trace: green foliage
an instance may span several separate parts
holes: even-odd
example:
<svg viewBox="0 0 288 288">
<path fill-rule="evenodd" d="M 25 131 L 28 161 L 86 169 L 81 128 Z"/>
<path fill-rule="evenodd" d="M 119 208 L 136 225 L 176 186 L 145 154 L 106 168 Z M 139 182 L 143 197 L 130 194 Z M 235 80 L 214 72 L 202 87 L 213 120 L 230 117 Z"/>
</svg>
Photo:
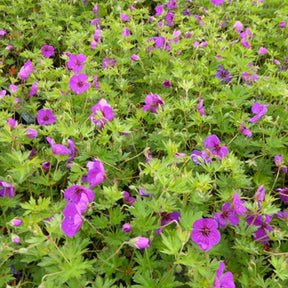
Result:
<svg viewBox="0 0 288 288">
<path fill-rule="evenodd" d="M 210 0 L 198 1 L 177 0 L 177 8 L 170 9 L 175 15 L 175 26 L 167 24 L 168 1 L 153 0 L 127 1 L 49 1 L 5 0 L 0 3 L 2 29 L 8 33 L 0 37 L 0 223 L 0 287 L 69 287 L 73 288 L 160 287 L 213 287 L 220 260 L 226 264 L 225 272 L 232 272 L 236 287 L 282 288 L 288 285 L 288 239 L 287 216 L 279 216 L 278 212 L 287 213 L 287 202 L 276 188 L 287 188 L 288 135 L 287 110 L 287 28 L 280 28 L 279 23 L 287 21 L 288 9 L 284 1 L 271 0 L 259 1 L 224 1 L 223 5 L 214 6 Z M 214 213 L 223 213 L 223 204 L 228 203 L 234 212 L 233 198 L 237 192 L 252 218 L 271 216 L 271 220 L 261 226 L 248 225 L 246 216 L 237 215 L 240 224 L 234 225 L 229 218 L 226 227 L 220 228 L 221 240 L 208 251 L 203 251 L 190 237 L 196 220 L 215 217 Z M 85 207 L 75 206 L 79 217 L 75 220 L 63 215 L 63 210 L 68 202 L 64 197 L 64 191 L 73 185 L 90 186 L 86 178 L 89 168 L 86 164 L 94 160 L 101 161 L 105 169 L 105 180 L 91 188 L 95 195 L 94 201 Z M 93 109 L 100 99 L 105 99 L 113 109 L 114 118 L 104 123 L 102 130 L 89 120 Z M 70 78 L 79 73 L 87 74 L 91 88 L 77 95 L 71 88 Z M 158 94 L 165 104 L 157 109 L 157 113 L 142 110 L 149 93 Z M 69 140 L 73 139 L 76 149 L 74 157 L 56 154 L 46 138 L 70 149 Z M 74 73 L 67 64 L 70 59 L 68 52 L 74 55 L 83 54 L 87 57 L 80 72 Z M 55 124 L 39 125 L 37 118 L 39 109 L 52 109 L 56 119 Z M 79 225 L 79 231 L 72 237 L 66 236 L 62 228 L 64 216 L 75 226 Z M 268 105 L 267 110 L 256 122 L 250 120 L 256 114 L 250 111 L 255 102 Z M 244 26 L 241 33 L 252 31 L 246 38 L 251 46 L 248 50 L 241 43 L 244 35 L 237 32 L 233 25 L 240 20 Z M 222 143 L 213 150 L 203 145 L 206 138 L 215 134 Z M 29 59 L 34 68 L 25 82 L 20 76 L 23 66 Z M 221 64 L 233 76 L 229 82 L 215 76 Z M 54 46 L 54 55 L 47 59 L 40 51 L 44 45 Z M 137 249 L 137 237 L 149 238 L 149 248 Z M 269 239 L 267 243 L 255 240 L 258 229 L 263 229 Z M 102 68 L 104 58 L 117 61 L 114 67 Z M 255 193 L 262 184 L 266 192 L 263 202 Z M 223 145 L 229 150 L 228 155 L 220 159 L 217 154 Z M 208 157 L 190 157 L 193 149 L 206 153 Z M 27 137 L 27 128 L 37 129 L 37 138 Z M 166 11 L 156 17 L 154 8 L 163 4 Z M 250 139 L 240 128 L 244 121 L 245 127 L 253 132 Z M 38 90 L 35 96 L 29 96 L 33 83 L 37 83 Z M 204 116 L 199 112 L 199 97 L 203 100 Z M 254 81 L 245 79 L 243 73 L 259 77 Z M 283 155 L 283 162 L 277 164 L 274 160 L 275 155 Z M 265 47 L 268 52 L 264 56 L 259 53 L 259 47 Z M 181 213 L 179 219 L 170 219 L 173 212 Z M 131 224 L 131 232 L 123 231 L 124 224 Z M 14 219 L 23 220 L 19 227 L 13 224 Z M 167 79 L 172 85 L 169 89 L 162 84 Z M 194 15 L 198 15 L 205 24 L 200 25 Z M 121 19 L 121 13 L 130 17 L 128 21 Z M 130 60 L 133 54 L 138 55 L 139 61 Z M 131 32 L 126 38 L 123 34 L 125 28 Z M 17 85 L 17 91 L 12 91 L 10 84 Z M 15 125 L 9 124 L 10 119 L 18 120 Z M 124 198 L 124 191 L 129 192 L 130 198 Z M 93 18 L 100 22 L 90 24 Z M 164 47 L 158 47 L 164 38 Z"/>
</svg>

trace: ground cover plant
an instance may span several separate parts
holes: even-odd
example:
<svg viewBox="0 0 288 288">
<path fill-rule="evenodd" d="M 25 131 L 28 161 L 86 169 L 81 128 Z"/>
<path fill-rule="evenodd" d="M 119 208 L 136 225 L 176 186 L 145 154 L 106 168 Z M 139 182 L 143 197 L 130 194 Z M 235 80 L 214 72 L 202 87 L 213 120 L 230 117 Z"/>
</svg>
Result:
<svg viewBox="0 0 288 288">
<path fill-rule="evenodd" d="M 279 288 L 288 286 L 288 181 L 287 174 L 288 152 L 288 92 L 287 88 L 288 66 L 287 40 L 288 6 L 285 1 L 269 0 L 191 0 L 59 1 L 4 0 L 0 2 L 1 11 L 0 44 L 0 242 L 0 287 L 166 287 L 220 287 Z"/>
</svg>

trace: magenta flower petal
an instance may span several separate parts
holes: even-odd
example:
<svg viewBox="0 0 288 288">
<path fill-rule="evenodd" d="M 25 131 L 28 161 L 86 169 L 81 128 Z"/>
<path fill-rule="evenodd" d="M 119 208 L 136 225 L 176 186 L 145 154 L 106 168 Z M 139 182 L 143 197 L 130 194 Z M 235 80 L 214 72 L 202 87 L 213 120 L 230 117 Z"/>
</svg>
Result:
<svg viewBox="0 0 288 288">
<path fill-rule="evenodd" d="M 77 208 L 75 204 L 73 203 L 68 203 L 65 208 L 63 212 L 63 213 L 65 217 L 62 223 L 62 229 L 65 234 L 69 237 L 72 237 L 80 230 L 83 220 L 80 213 L 79 213 Z"/>
<path fill-rule="evenodd" d="M 14 187 L 10 184 L 4 181 L 0 181 L 0 197 L 1 195 L 4 199 L 4 197 L 7 196 L 11 198 L 15 197 L 14 196 Z"/>
<path fill-rule="evenodd" d="M 219 265 L 219 267 L 216 273 L 216 278 L 214 284 L 214 288 L 234 288 L 236 287 L 234 283 L 233 274 L 230 272 L 226 272 L 224 275 L 225 266 L 224 262 L 220 262 Z"/>
<path fill-rule="evenodd" d="M 213 148 L 219 146 L 221 143 L 219 139 L 216 135 L 210 135 L 212 136 L 208 136 L 204 141 L 204 146 L 208 148 Z"/>
<path fill-rule="evenodd" d="M 211 2 L 214 6 L 218 6 L 223 4 L 224 2 L 224 0 L 211 0 Z"/>
<path fill-rule="evenodd" d="M 232 208 L 235 214 L 237 215 L 241 215 L 245 217 L 246 217 L 246 216 L 245 212 L 247 211 L 246 207 L 243 205 L 245 204 L 243 200 L 242 202 L 241 199 L 239 195 L 235 192 L 234 195 Z"/>
<path fill-rule="evenodd" d="M 93 202 L 95 195 L 93 190 L 88 188 L 83 187 L 85 186 L 76 185 L 72 185 L 72 186 L 66 189 L 64 193 L 64 198 L 73 203 L 77 203 L 80 201 L 82 193 L 83 194 L 85 194 L 87 196 L 89 203 Z"/>
<path fill-rule="evenodd" d="M 88 171 L 87 180 L 90 184 L 90 188 L 92 188 L 98 185 L 104 181 L 105 177 L 105 173 L 106 173 L 103 165 L 101 161 L 97 160 L 92 162 L 91 161 L 87 163 L 86 167 L 88 167 Z"/>
</svg>

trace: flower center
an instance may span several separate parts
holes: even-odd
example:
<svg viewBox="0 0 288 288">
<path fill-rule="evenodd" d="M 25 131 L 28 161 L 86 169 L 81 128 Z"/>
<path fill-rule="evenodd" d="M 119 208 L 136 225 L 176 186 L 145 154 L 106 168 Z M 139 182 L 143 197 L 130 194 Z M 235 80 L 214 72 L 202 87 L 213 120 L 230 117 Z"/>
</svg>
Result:
<svg viewBox="0 0 288 288">
<path fill-rule="evenodd" d="M 46 114 L 43 118 L 44 121 L 48 121 L 49 119 L 49 118 Z"/>
<path fill-rule="evenodd" d="M 80 195 L 83 191 L 83 189 L 81 188 L 76 188 L 75 190 L 75 194 Z"/>
<path fill-rule="evenodd" d="M 81 81 L 80 80 L 77 84 L 78 87 L 83 87 L 84 83 Z"/>
<path fill-rule="evenodd" d="M 210 233 L 210 229 L 206 227 L 202 229 L 201 228 L 201 232 L 203 236 L 208 237 Z"/>
</svg>

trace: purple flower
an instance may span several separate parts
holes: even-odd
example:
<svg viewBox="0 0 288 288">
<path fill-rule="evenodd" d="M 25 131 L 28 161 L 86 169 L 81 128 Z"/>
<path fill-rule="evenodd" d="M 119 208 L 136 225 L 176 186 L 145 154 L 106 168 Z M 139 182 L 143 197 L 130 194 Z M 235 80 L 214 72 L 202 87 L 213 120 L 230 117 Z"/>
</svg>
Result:
<svg viewBox="0 0 288 288">
<path fill-rule="evenodd" d="M 120 17 L 124 22 L 125 22 L 129 21 L 130 17 L 129 16 L 122 13 L 121 12 Z"/>
<path fill-rule="evenodd" d="M 254 123 L 263 117 L 267 112 L 268 111 L 266 107 L 270 106 L 268 104 L 260 105 L 257 101 L 252 107 L 252 109 L 251 109 L 254 114 L 256 114 L 256 115 L 249 119 L 248 122 L 250 123 Z"/>
<path fill-rule="evenodd" d="M 199 100 L 198 110 L 201 116 L 206 116 L 205 111 L 203 105 L 203 99 L 201 99 L 201 97 L 198 98 Z"/>
<path fill-rule="evenodd" d="M 38 133 L 39 132 L 35 129 L 29 128 L 25 130 L 25 132 L 26 134 L 27 132 L 26 137 L 33 139 L 37 137 Z"/>
<path fill-rule="evenodd" d="M 69 162 L 70 162 L 74 159 L 75 155 L 76 157 L 77 149 L 73 140 L 71 139 L 67 139 L 68 145 L 69 145 L 70 153 L 70 158 L 66 160 Z"/>
<path fill-rule="evenodd" d="M 66 236 L 67 235 L 69 237 L 73 237 L 80 229 L 83 221 L 82 217 L 74 203 L 68 203 L 65 208 L 63 212 L 63 213 L 65 217 L 62 223 L 62 229 Z"/>
<path fill-rule="evenodd" d="M 261 55 L 265 55 L 267 53 L 267 49 L 264 47 L 260 47 L 258 53 Z"/>
<path fill-rule="evenodd" d="M 93 83 L 95 88 L 100 89 L 100 85 L 98 81 L 98 75 L 95 75 L 93 78 Z"/>
<path fill-rule="evenodd" d="M 234 283 L 233 275 L 231 272 L 227 272 L 223 274 L 224 270 L 225 270 L 225 266 L 224 262 L 220 262 L 219 265 L 219 267 L 216 273 L 216 278 L 214 284 L 214 288 L 234 288 L 236 287 Z"/>
<path fill-rule="evenodd" d="M 25 65 L 20 69 L 19 74 L 18 74 L 21 79 L 25 82 L 27 81 L 27 79 L 33 71 L 34 69 L 34 68 L 30 60 L 29 60 L 23 64 Z"/>
<path fill-rule="evenodd" d="M 13 236 L 12 239 L 13 242 L 17 244 L 21 243 L 20 242 L 20 238 L 17 236 Z"/>
<path fill-rule="evenodd" d="M 88 188 L 83 187 L 85 186 L 76 185 L 72 185 L 72 186 L 66 189 L 64 193 L 64 198 L 68 201 L 75 204 L 79 203 L 81 199 L 82 194 L 85 194 L 87 198 L 88 202 L 88 203 L 92 203 L 94 199 L 95 195 L 93 190 Z"/>
<path fill-rule="evenodd" d="M 89 161 L 86 166 L 88 169 L 87 181 L 90 183 L 90 186 L 88 187 L 92 188 L 98 185 L 104 181 L 106 172 L 103 165 L 101 161 L 97 160 L 95 161 Z"/>
<path fill-rule="evenodd" d="M 175 16 L 175 14 L 170 11 L 166 14 L 165 19 L 167 21 L 167 25 L 170 26 L 175 26 L 175 20 L 174 22 Z"/>
<path fill-rule="evenodd" d="M 204 146 L 211 149 L 211 153 L 212 151 L 213 155 L 218 156 L 221 161 L 222 159 L 222 158 L 227 156 L 228 154 L 228 148 L 225 146 L 221 146 L 220 147 L 221 143 L 219 139 L 216 135 L 210 135 L 212 136 L 208 136 L 204 141 Z"/>
<path fill-rule="evenodd" d="M 169 10 L 174 9 L 178 8 L 177 7 L 177 2 L 174 0 L 170 0 L 167 4 L 167 6 Z"/>
<path fill-rule="evenodd" d="M 1 181 L 0 179 L 0 196 L 4 198 L 4 197 L 9 196 L 11 198 L 15 197 L 14 196 L 14 189 L 12 185 L 4 181 Z"/>
<path fill-rule="evenodd" d="M 47 125 L 55 123 L 56 119 L 54 116 L 53 112 L 49 109 L 40 109 L 38 112 L 37 120 L 39 125 Z"/>
<path fill-rule="evenodd" d="M 4 96 L 5 96 L 7 91 L 5 90 L 1 90 L 0 93 L 0 99 L 4 98 Z"/>
<path fill-rule="evenodd" d="M 269 235 L 268 237 L 267 232 L 272 232 L 274 228 L 267 224 L 270 223 L 273 217 L 274 216 L 266 215 L 260 215 L 256 217 L 252 214 L 251 214 L 247 216 L 247 223 L 249 227 L 252 223 L 255 227 L 260 226 L 257 230 L 253 232 L 255 241 L 259 241 L 263 244 L 267 244 L 269 240 Z"/>
<path fill-rule="evenodd" d="M 2 37 L 7 34 L 7 31 L 6 30 L 2 30 L 1 28 L 0 33 L 0 37 Z"/>
<path fill-rule="evenodd" d="M 142 196 L 148 196 L 152 198 L 154 196 L 152 194 L 148 193 L 147 194 L 145 189 L 141 189 L 140 187 L 139 191 L 139 195 Z"/>
<path fill-rule="evenodd" d="M 201 20 L 201 16 L 200 16 L 196 14 L 195 13 L 194 17 L 197 21 L 199 25 L 204 25 L 205 23 L 205 22 Z"/>
<path fill-rule="evenodd" d="M 12 92 L 16 92 L 18 90 L 18 86 L 13 84 L 11 84 L 10 87 L 10 91 Z"/>
<path fill-rule="evenodd" d="M 134 202 L 138 200 L 134 197 L 130 196 L 129 192 L 125 191 L 123 191 L 123 198 L 124 202 L 125 202 L 130 205 L 133 205 Z"/>
<path fill-rule="evenodd" d="M 152 93 L 148 94 L 145 100 L 145 104 L 143 108 L 141 109 L 144 111 L 149 111 L 149 109 L 152 113 L 156 114 L 158 113 L 157 110 L 159 106 L 162 106 L 162 110 L 163 112 L 164 103 L 163 99 L 158 95 L 151 92 Z"/>
<path fill-rule="evenodd" d="M 224 2 L 224 0 L 211 0 L 211 2 L 214 6 L 218 6 L 223 4 Z"/>
<path fill-rule="evenodd" d="M 241 215 L 245 217 L 246 217 L 245 211 L 246 212 L 247 210 L 245 206 L 244 207 L 245 202 L 240 200 L 242 199 L 240 197 L 235 191 L 232 203 L 232 208 L 235 214 L 237 215 Z"/>
<path fill-rule="evenodd" d="M 286 28 L 286 23 L 287 22 L 283 21 L 279 23 L 279 27 L 282 28 Z"/>
<path fill-rule="evenodd" d="M 281 212 L 280 210 L 277 214 L 277 216 L 279 219 L 286 220 L 287 222 L 288 218 L 288 210 Z"/>
<path fill-rule="evenodd" d="M 102 68 L 104 69 L 113 68 L 116 64 L 117 61 L 115 60 L 109 60 L 108 58 L 104 58 L 102 62 Z"/>
<path fill-rule="evenodd" d="M 240 75 L 245 79 L 243 80 L 247 83 L 246 84 L 250 85 L 250 84 L 259 80 L 259 76 L 257 74 L 253 74 L 245 72 Z"/>
<path fill-rule="evenodd" d="M 106 100 L 102 98 L 96 105 L 91 108 L 93 114 L 91 114 L 89 118 L 91 122 L 93 122 L 97 128 L 101 130 L 104 128 L 104 124 L 109 121 L 111 121 L 114 117 L 113 111 L 112 107 L 108 104 Z"/>
<path fill-rule="evenodd" d="M 80 74 L 78 75 L 74 75 L 70 78 L 69 85 L 70 89 L 74 91 L 75 93 L 79 95 L 80 94 L 87 90 L 89 87 L 90 89 L 91 84 L 86 82 L 88 78 L 89 77 L 85 74 Z"/>
<path fill-rule="evenodd" d="M 240 21 L 236 21 L 233 27 L 235 28 L 238 34 L 240 34 L 241 31 L 244 27 L 242 23 Z"/>
<path fill-rule="evenodd" d="M 178 222 L 179 222 L 180 217 L 181 219 L 181 214 L 178 212 L 175 211 L 170 213 L 164 212 L 163 212 L 159 215 L 161 215 L 161 219 L 160 224 L 161 226 L 165 226 L 174 221 L 174 220 Z"/>
<path fill-rule="evenodd" d="M 174 154 L 173 157 L 177 158 L 179 160 L 183 157 L 187 156 L 186 155 L 185 153 L 178 153 L 178 152 Z"/>
<path fill-rule="evenodd" d="M 14 48 L 13 45 L 10 45 L 5 48 L 10 51 Z"/>
<path fill-rule="evenodd" d="M 78 56 L 68 53 L 69 61 L 67 63 L 68 68 L 73 70 L 74 73 L 78 73 L 82 70 L 83 66 L 83 64 L 86 60 L 87 59 L 85 55 L 81 54 L 77 55 Z M 85 82 L 87 80 L 86 78 Z"/>
<path fill-rule="evenodd" d="M 39 82 L 40 81 L 37 81 L 33 83 L 31 87 L 31 90 L 29 94 L 29 97 L 32 97 L 37 94 L 37 93 L 39 89 L 37 86 Z"/>
<path fill-rule="evenodd" d="M 282 188 L 284 189 L 280 188 L 277 188 L 276 191 L 279 191 L 280 195 L 280 199 L 284 201 L 282 202 L 286 203 L 284 204 L 288 203 L 288 188 Z"/>
<path fill-rule="evenodd" d="M 95 16 L 99 16 L 98 12 L 99 6 L 100 5 L 95 5 L 93 8 L 93 12 L 97 15 Z"/>
<path fill-rule="evenodd" d="M 155 16 L 159 16 L 163 13 L 164 9 L 164 4 L 162 5 L 160 5 L 155 8 L 156 11 Z"/>
<path fill-rule="evenodd" d="M 191 14 L 190 11 L 188 9 L 184 9 L 183 12 L 183 16 L 189 16 L 190 18 Z M 199 23 L 199 22 L 198 21 L 198 23 Z M 203 23 L 204 23 L 204 22 L 203 21 Z"/>
<path fill-rule="evenodd" d="M 221 234 L 220 233 L 217 229 L 218 227 L 218 223 L 213 219 L 206 218 L 202 218 L 195 221 L 193 225 L 193 230 L 191 234 L 191 238 L 198 246 L 198 247 L 204 251 L 207 251 L 211 249 L 213 245 L 214 245 L 218 244 L 221 238 Z"/>
<path fill-rule="evenodd" d="M 54 140 L 49 137 L 46 137 L 46 139 L 51 146 L 51 147 L 53 154 L 60 155 L 67 155 L 71 153 L 70 149 L 69 149 L 63 145 L 61 144 L 54 144 Z"/>
<path fill-rule="evenodd" d="M 148 50 L 154 50 L 156 47 L 160 49 L 163 47 L 164 47 L 164 45 L 166 50 L 169 50 L 169 48 L 167 49 L 167 45 L 165 47 L 165 40 L 166 39 L 162 36 L 158 37 L 153 37 L 148 39 L 147 42 L 147 43 L 154 42 L 152 45 L 152 47 L 147 47 Z"/>
<path fill-rule="evenodd" d="M 29 155 L 29 159 L 30 159 L 34 156 L 37 155 L 38 152 L 34 149 L 32 149 Z"/>
<path fill-rule="evenodd" d="M 263 202 L 265 198 L 265 194 L 266 190 L 264 188 L 264 184 L 262 184 L 257 190 L 255 193 L 254 198 L 254 199 L 259 203 Z"/>
<path fill-rule="evenodd" d="M 168 88 L 170 88 L 172 85 L 170 81 L 169 80 L 165 80 L 163 83 L 163 87 Z"/>
<path fill-rule="evenodd" d="M 24 222 L 20 219 L 15 219 L 13 220 L 12 221 L 12 225 L 15 227 L 19 226 Z"/>
<path fill-rule="evenodd" d="M 250 43 L 247 41 L 252 38 L 253 35 L 249 28 L 246 28 L 244 32 L 240 33 L 240 37 L 243 39 L 241 39 L 241 43 L 245 48 L 249 49 L 250 47 Z"/>
<path fill-rule="evenodd" d="M 123 225 L 123 228 L 122 228 L 125 233 L 130 233 L 131 231 L 131 225 L 128 223 L 127 223 Z"/>
<path fill-rule="evenodd" d="M 97 45 L 101 43 L 101 40 L 100 35 L 102 34 L 102 30 L 98 29 L 96 29 L 94 33 L 94 37 L 95 43 L 93 43 L 93 47 L 90 48 L 94 48 L 91 50 L 95 50 L 94 49 Z M 91 41 L 91 45 L 92 47 L 92 43 Z"/>
<path fill-rule="evenodd" d="M 150 242 L 149 238 L 141 237 L 136 237 L 138 238 L 131 239 L 129 242 L 135 246 L 140 249 L 149 248 L 150 246 Z"/>
<path fill-rule="evenodd" d="M 54 47 L 49 45 L 44 45 L 41 49 L 41 53 L 44 57 L 49 58 L 54 55 Z"/>
<path fill-rule="evenodd" d="M 220 213 L 215 213 L 213 214 L 213 218 L 218 222 L 219 226 L 219 228 L 225 228 L 227 224 L 227 220 L 231 225 L 238 225 L 239 221 L 239 219 L 231 207 L 231 204 L 227 202 L 223 204 L 223 205 Z"/>
<path fill-rule="evenodd" d="M 48 160 L 46 163 L 45 161 L 42 165 L 42 168 L 45 170 L 49 170 L 51 165 L 51 164 Z"/>
<path fill-rule="evenodd" d="M 140 59 L 138 55 L 134 54 L 131 56 L 131 60 L 134 61 L 138 61 Z"/>
<path fill-rule="evenodd" d="M 239 130 L 241 131 L 239 132 L 246 136 L 250 138 L 252 137 L 252 133 L 250 129 L 247 128 L 243 125 L 245 125 L 245 121 L 243 121 L 241 126 Z"/>
<path fill-rule="evenodd" d="M 130 31 L 126 28 L 125 28 L 122 33 L 122 35 L 125 37 L 129 37 L 127 36 L 131 35 Z"/>
<path fill-rule="evenodd" d="M 283 155 L 276 155 L 274 158 L 274 162 L 276 166 L 277 167 L 281 167 L 281 170 L 285 172 L 286 173 L 288 172 L 287 170 L 287 166 L 285 164 L 283 160 Z"/>
<path fill-rule="evenodd" d="M 220 79 L 222 84 L 226 83 L 224 82 L 229 83 L 232 79 L 233 78 L 230 74 L 229 69 L 225 69 L 225 71 L 222 65 L 219 65 L 218 68 L 217 72 L 215 76 L 216 77 Z"/>
<path fill-rule="evenodd" d="M 7 122 L 10 126 L 12 128 L 14 128 L 18 123 L 18 121 L 14 119 L 10 118 L 9 119 L 8 117 Z"/>
<path fill-rule="evenodd" d="M 200 165 L 203 163 L 205 164 L 210 163 L 212 163 L 211 157 L 209 157 L 209 154 L 205 151 L 193 150 L 191 153 L 191 158 L 194 162 L 195 164 Z M 200 160 L 201 158 L 202 160 L 202 161 Z M 200 161 L 202 162 L 199 162 Z"/>
</svg>

